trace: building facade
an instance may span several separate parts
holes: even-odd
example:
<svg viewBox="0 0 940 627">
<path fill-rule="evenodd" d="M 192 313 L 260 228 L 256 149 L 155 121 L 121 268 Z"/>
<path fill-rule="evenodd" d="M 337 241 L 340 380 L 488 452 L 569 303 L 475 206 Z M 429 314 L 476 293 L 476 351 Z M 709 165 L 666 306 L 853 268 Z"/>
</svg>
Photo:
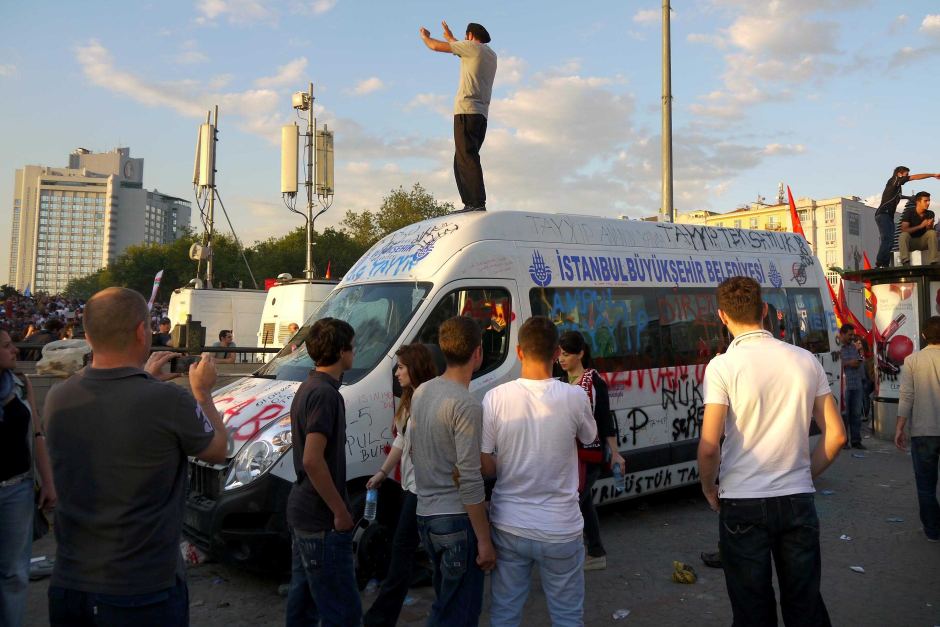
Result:
<svg viewBox="0 0 940 627">
<path fill-rule="evenodd" d="M 796 210 L 808 243 L 823 267 L 834 291 L 839 289 L 839 274 L 831 268 L 863 269 L 863 253 L 868 252 L 869 259 L 873 264 L 879 241 L 879 236 L 873 215 L 875 209 L 863 203 L 859 197 L 837 197 L 821 200 L 802 198 L 795 201 Z M 792 232 L 794 229 L 788 204 L 751 203 L 748 207 L 725 213 L 697 210 L 680 214 L 676 221 L 681 223 L 704 224 L 718 227 Z M 864 300 L 863 285 L 846 281 L 844 285 L 847 303 L 859 321 L 867 324 L 868 320 L 864 314 Z"/>
<path fill-rule="evenodd" d="M 188 201 L 143 188 L 143 159 L 130 157 L 130 148 L 118 148 L 106 153 L 94 153 L 80 147 L 70 155 L 68 168 L 27 166 L 15 172 L 11 242 L 9 283 L 19 290 L 31 287 L 32 291 L 60 292 L 72 278 L 82 277 L 110 264 L 130 245 L 142 243 L 167 243 L 175 240 L 183 227 L 189 226 L 191 209 Z"/>
</svg>

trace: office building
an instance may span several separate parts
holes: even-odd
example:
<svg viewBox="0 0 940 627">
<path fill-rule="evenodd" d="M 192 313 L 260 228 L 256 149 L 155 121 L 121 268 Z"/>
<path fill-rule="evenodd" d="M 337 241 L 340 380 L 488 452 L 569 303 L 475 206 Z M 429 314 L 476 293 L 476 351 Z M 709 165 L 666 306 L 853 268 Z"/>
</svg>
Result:
<svg viewBox="0 0 940 627">
<path fill-rule="evenodd" d="M 189 226 L 191 209 L 188 201 L 143 188 L 143 158 L 130 158 L 130 149 L 125 147 L 98 154 L 79 147 L 70 154 L 68 167 L 26 166 L 16 171 L 14 188 L 9 283 L 21 291 L 29 285 L 33 291 L 60 292 L 72 278 L 84 276 L 110 264 L 129 246 L 141 243 L 167 243 L 175 240 L 183 227 Z"/>
</svg>

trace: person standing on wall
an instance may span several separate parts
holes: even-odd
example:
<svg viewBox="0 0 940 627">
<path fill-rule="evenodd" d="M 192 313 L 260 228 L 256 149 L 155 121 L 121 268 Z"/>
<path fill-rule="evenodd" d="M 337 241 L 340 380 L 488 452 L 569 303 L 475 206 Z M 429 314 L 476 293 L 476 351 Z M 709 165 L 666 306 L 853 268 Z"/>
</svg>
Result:
<svg viewBox="0 0 940 627">
<path fill-rule="evenodd" d="M 940 463 L 940 414 L 936 411 L 940 404 L 940 316 L 931 316 L 924 325 L 923 336 L 927 344 L 925 348 L 906 357 L 901 372 L 898 411 L 894 444 L 903 452 L 907 443 L 905 428 L 909 429 L 911 455 L 912 459 L 921 520 L 926 538 L 931 542 L 940 542 L 940 505 L 937 498 L 938 470 Z"/>
<path fill-rule="evenodd" d="M 493 627 L 517 626 L 523 624 L 523 610 L 529 590 L 533 566 L 537 566 L 553 626 L 572 627 L 583 625 L 584 589 L 584 550 L 582 536 L 584 522 L 578 507 L 578 457 L 575 442 L 590 444 L 597 439 L 597 428 L 585 391 L 552 378 L 552 364 L 559 354 L 557 329 L 548 317 L 533 316 L 521 326 L 516 350 L 521 366 L 520 378 L 491 389 L 483 399 L 483 420 L 482 455 L 484 475 L 496 477 L 490 509 L 494 540 L 500 557 L 492 578 L 490 619 Z"/>
<path fill-rule="evenodd" d="M 446 362 L 446 370 L 442 375 L 423 384 L 416 391 L 412 400 L 411 442 L 418 502 L 416 511 L 421 538 L 432 566 L 435 597 L 427 623 L 428 627 L 455 627 L 477 625 L 482 608 L 484 574 L 494 568 L 497 558 L 491 537 L 484 499 L 484 485 L 481 467 L 482 405 L 469 393 L 469 383 L 483 362 L 481 329 L 473 317 L 455 316 L 441 323 L 438 334 L 438 343 Z"/>
<path fill-rule="evenodd" d="M 433 51 L 451 53 L 461 58 L 460 79 L 454 105 L 454 137 L 455 145 L 454 168 L 456 183 L 464 206 L 463 211 L 485 211 L 486 195 L 479 153 L 485 138 L 491 93 L 497 67 L 497 55 L 488 45 L 491 40 L 489 33 L 482 25 L 475 23 L 468 24 L 464 40 L 456 40 L 446 22 L 442 21 L 444 40 L 433 39 L 426 28 L 422 27 L 419 32 L 426 46 Z"/>
<path fill-rule="evenodd" d="M 592 451 L 596 451 L 598 459 L 580 462 L 584 464 L 584 482 L 580 491 L 579 504 L 584 520 L 584 534 L 587 547 L 584 570 L 602 570 L 606 568 L 606 551 L 602 543 L 598 518 L 594 504 L 592 489 L 602 471 L 605 459 L 604 450 L 609 450 L 611 467 L 617 463 L 625 474 L 626 463 L 619 451 L 616 428 L 611 415 L 607 384 L 593 368 L 589 346 L 579 331 L 567 331 L 562 334 L 559 340 L 560 352 L 557 362 L 566 373 L 566 382 L 580 387 L 585 390 L 591 404 L 599 441 L 592 447 L 579 447 L 579 459 L 588 456 Z"/>
<path fill-rule="evenodd" d="M 361 600 L 356 582 L 352 539 L 354 525 L 346 488 L 346 421 L 344 400 L 339 390 L 343 373 L 352 367 L 354 360 L 354 329 L 345 321 L 329 317 L 316 321 L 306 339 L 306 350 L 317 366 L 297 390 L 290 409 L 293 463 L 297 478 L 289 494 L 286 515 L 292 538 L 292 575 L 287 599 L 286 620 L 288 627 L 311 625 L 348 626 L 359 625 L 361 621 Z"/>
<path fill-rule="evenodd" d="M 888 180 L 882 195 L 881 202 L 875 213 L 875 219 L 880 235 L 880 242 L 876 260 L 876 267 L 881 268 L 891 267 L 890 261 L 891 249 L 894 241 L 895 229 L 894 219 L 898 203 L 902 197 L 902 185 L 911 180 L 920 180 L 933 177 L 940 179 L 940 173 L 932 174 L 910 174 L 910 169 L 905 166 L 899 166 L 894 169 L 892 177 Z"/>
<path fill-rule="evenodd" d="M 396 353 L 398 361 L 394 372 L 403 391 L 394 418 L 396 436 L 391 448 L 381 467 L 366 484 L 367 489 L 377 489 L 400 462 L 402 498 L 398 523 L 392 543 L 391 557 L 387 575 L 383 581 L 377 597 L 363 618 L 364 627 L 392 627 L 396 625 L 411 582 L 415 552 L 420 544 L 416 516 L 417 498 L 411 454 L 411 437 L 409 427 L 411 412 L 411 401 L 416 387 L 438 376 L 431 352 L 422 343 L 414 343 L 400 347 Z"/>
<path fill-rule="evenodd" d="M 702 490 L 711 508 L 719 514 L 720 551 L 735 625 L 775 625 L 778 619 L 771 569 L 777 570 L 783 620 L 787 625 L 831 625 L 820 591 L 821 561 L 818 518 L 813 497 L 813 480 L 836 459 L 845 440 L 843 423 L 822 366 L 811 352 L 776 339 L 760 325 L 768 306 L 762 301 L 760 284 L 750 278 L 738 276 L 722 281 L 717 290 L 718 317 L 734 337 L 727 351 L 711 360 L 705 370 L 704 414 L 698 451 L 698 461 Z M 822 433 L 812 453 L 807 435 L 813 418 Z M 761 368 L 759 364 L 774 364 L 774 368 Z M 720 464 L 721 484 L 716 484 Z"/>
</svg>

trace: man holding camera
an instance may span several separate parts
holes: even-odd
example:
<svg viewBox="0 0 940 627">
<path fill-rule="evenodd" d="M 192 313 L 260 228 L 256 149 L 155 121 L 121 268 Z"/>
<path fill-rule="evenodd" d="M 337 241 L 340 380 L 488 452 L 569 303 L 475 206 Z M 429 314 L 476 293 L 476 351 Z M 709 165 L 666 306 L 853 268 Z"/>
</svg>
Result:
<svg viewBox="0 0 940 627">
<path fill-rule="evenodd" d="M 191 394 L 181 387 L 164 382 L 173 376 L 160 373 L 175 353 L 167 350 L 150 355 L 151 337 L 147 303 L 137 292 L 123 288 L 109 288 L 94 295 L 86 304 L 84 318 L 86 337 L 93 351 L 92 364 L 48 392 L 45 408 L 49 446 L 59 499 L 55 517 L 57 557 L 48 594 L 50 624 L 134 624 L 189 625 L 188 591 L 179 549 L 189 455 L 211 463 L 225 462 L 228 444 L 226 429 L 210 395 L 217 376 L 212 356 L 206 356 L 190 370 Z"/>
</svg>

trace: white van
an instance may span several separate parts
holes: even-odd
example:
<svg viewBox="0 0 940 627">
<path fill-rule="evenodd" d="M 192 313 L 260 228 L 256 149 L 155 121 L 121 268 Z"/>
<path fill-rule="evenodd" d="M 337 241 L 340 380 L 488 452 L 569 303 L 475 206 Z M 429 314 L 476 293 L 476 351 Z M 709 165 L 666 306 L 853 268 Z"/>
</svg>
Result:
<svg viewBox="0 0 940 627">
<path fill-rule="evenodd" d="M 312 315 L 339 281 L 329 279 L 319 280 L 286 278 L 287 280 L 279 281 L 268 289 L 262 313 L 257 345 L 261 348 L 282 348 L 294 334 L 288 329 L 293 322 L 299 326 Z M 266 355 L 262 355 L 262 361 L 267 361 Z"/>
<path fill-rule="evenodd" d="M 595 484 L 595 501 L 604 503 L 697 482 L 696 450 L 703 410 L 702 380 L 707 361 L 728 344 L 716 314 L 715 286 L 727 277 L 744 274 L 760 281 L 770 308 L 768 327 L 777 336 L 813 351 L 835 381 L 835 320 L 824 283 L 825 274 L 802 237 L 794 234 L 539 213 L 483 212 L 447 216 L 411 225 L 382 239 L 358 261 L 296 337 L 303 338 L 316 318 L 335 317 L 349 321 L 356 330 L 354 367 L 345 374 L 341 391 L 346 401 L 348 486 L 356 508 L 361 506 L 365 481 L 378 469 L 392 440 L 394 352 L 404 343 L 436 344 L 439 323 L 457 314 L 476 318 L 484 330 L 484 361 L 470 388 L 479 399 L 492 387 L 517 377 L 520 369 L 514 348 L 521 321 L 533 315 L 550 316 L 562 330 L 578 329 L 590 340 L 597 367 L 609 384 L 611 411 L 615 414 L 621 451 L 627 460 L 626 493 L 614 496 L 609 476 Z M 294 392 L 313 365 L 305 349 L 285 350 L 252 376 L 219 391 L 214 397 L 231 434 L 228 464 L 211 466 L 194 460 L 185 521 L 186 536 L 216 555 L 247 563 L 286 556 L 285 502 L 295 476 L 291 456 L 289 409 Z M 397 484 L 385 482 L 379 504 L 379 524 L 368 527 L 376 542 L 359 541 L 359 567 L 378 559 L 396 518 Z"/>
<path fill-rule="evenodd" d="M 232 331 L 236 345 L 255 346 L 258 338 L 259 327 L 266 294 L 263 290 L 241 289 L 194 289 L 189 286 L 173 290 L 167 312 L 173 326 L 186 324 L 186 315 L 191 315 L 193 321 L 199 321 L 206 330 L 205 345 L 210 346 L 218 340 L 219 332 L 225 329 Z"/>
</svg>

